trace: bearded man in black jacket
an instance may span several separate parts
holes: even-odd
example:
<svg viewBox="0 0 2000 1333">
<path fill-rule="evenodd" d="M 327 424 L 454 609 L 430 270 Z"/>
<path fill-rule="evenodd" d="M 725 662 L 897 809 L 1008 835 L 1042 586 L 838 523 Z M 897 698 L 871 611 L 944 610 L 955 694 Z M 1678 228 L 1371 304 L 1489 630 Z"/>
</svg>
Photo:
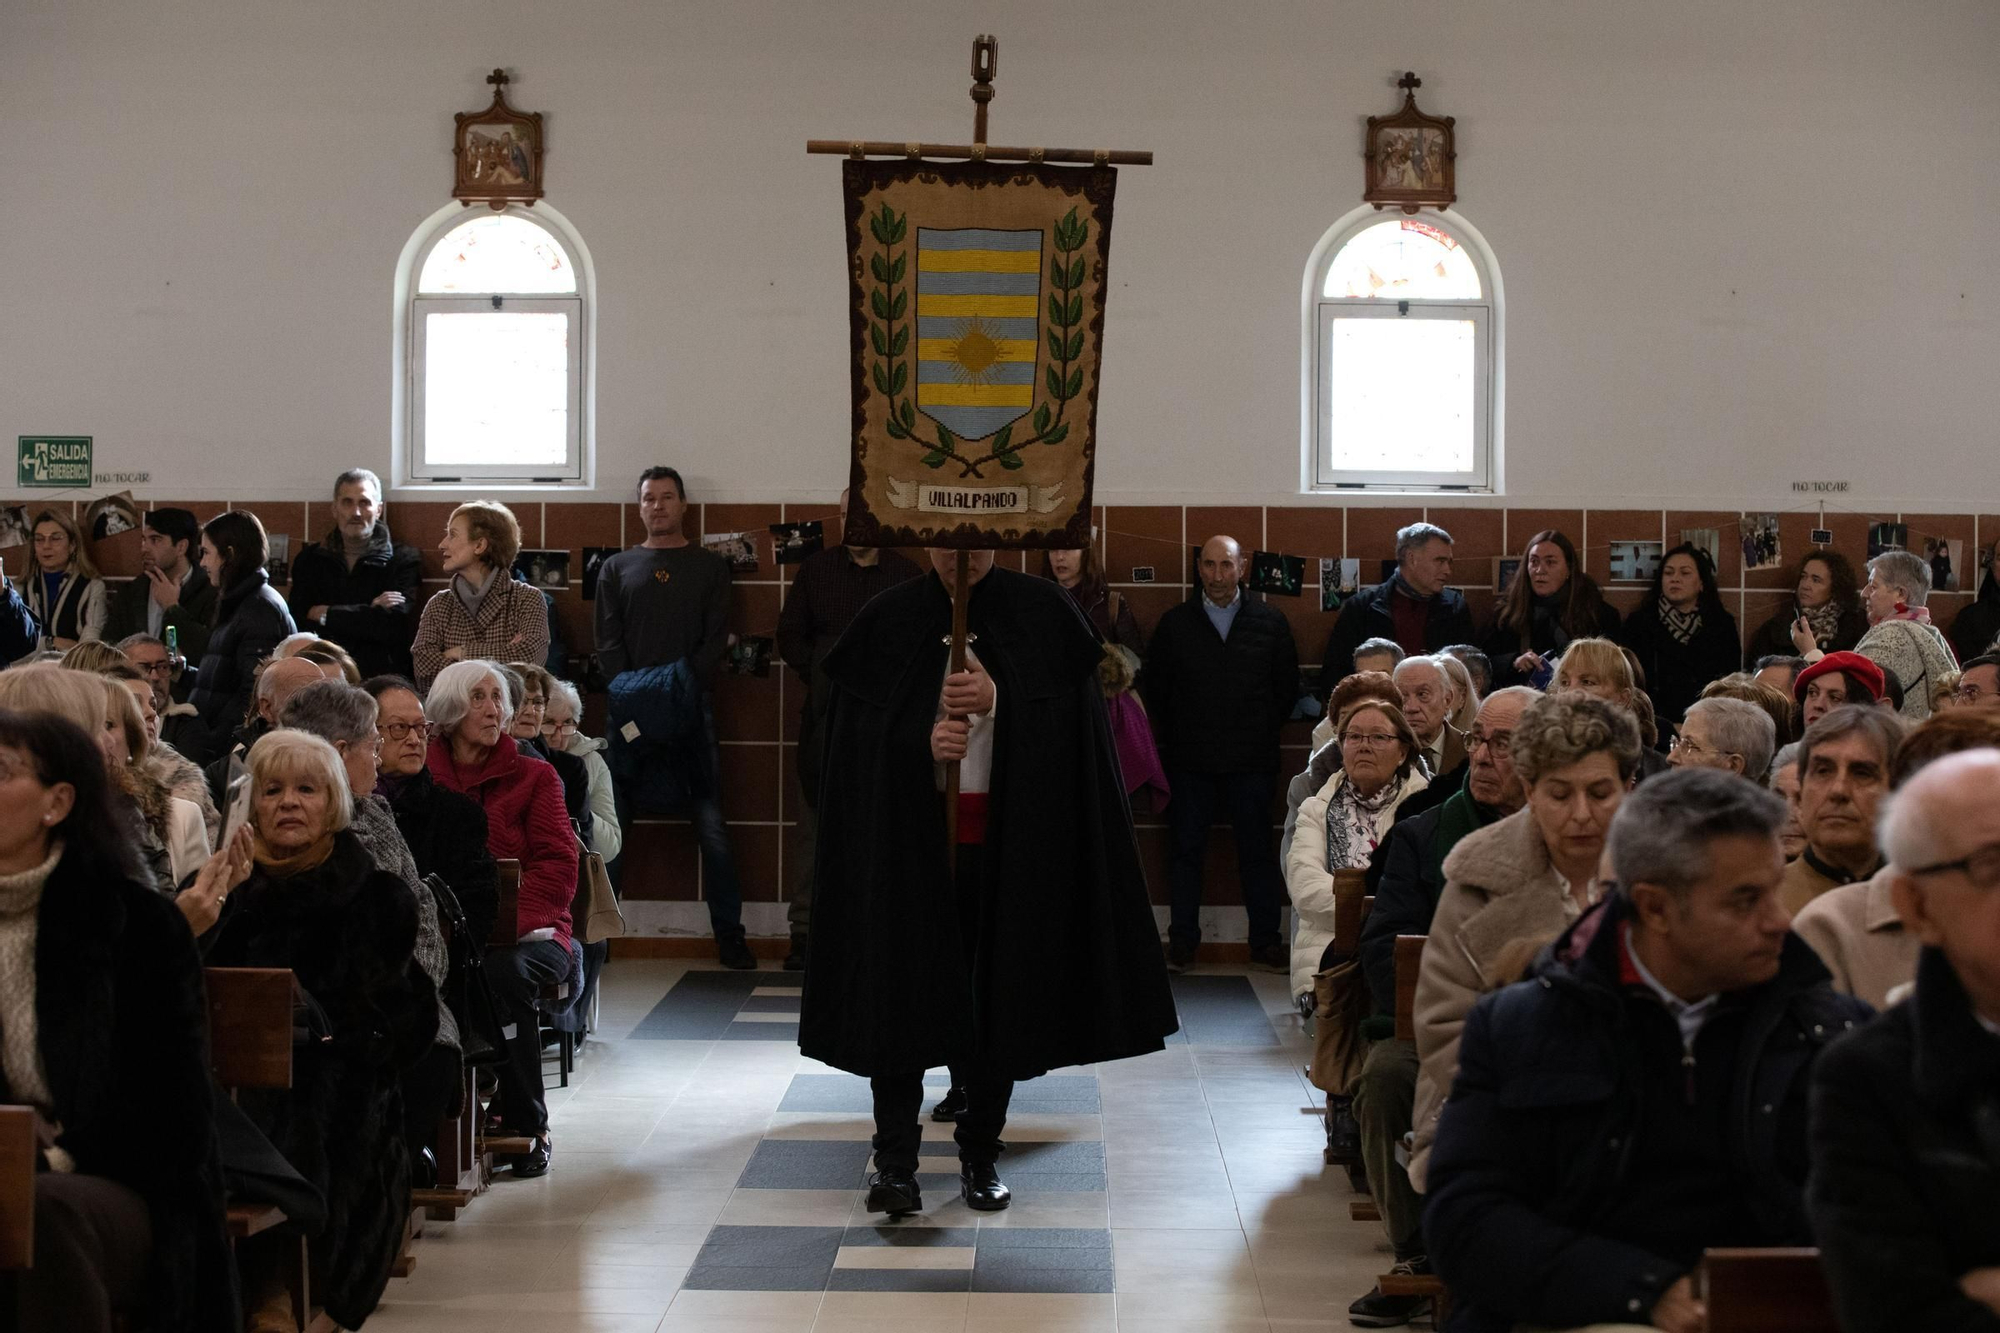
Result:
<svg viewBox="0 0 2000 1333">
<path fill-rule="evenodd" d="M 917 1175 L 923 1071 L 949 1064 L 969 1103 L 956 1120 L 962 1194 L 973 1209 L 1000 1210 L 1011 1200 L 994 1167 L 1013 1083 L 1054 1070 L 1154 1052 L 1177 1026 L 1097 675 L 1102 646 L 1059 584 L 994 567 L 992 551 L 970 553 L 967 670 L 947 676 L 957 552 L 932 551 L 933 574 L 886 590 L 865 606 L 824 661 L 831 689 L 816 866 L 813 951 L 803 990 L 800 1048 L 808 1057 L 871 1079 L 876 1127 L 869 1211 L 899 1215 L 922 1210 Z M 962 764 L 955 845 L 948 844 L 944 772 L 950 761 Z"/>
</svg>

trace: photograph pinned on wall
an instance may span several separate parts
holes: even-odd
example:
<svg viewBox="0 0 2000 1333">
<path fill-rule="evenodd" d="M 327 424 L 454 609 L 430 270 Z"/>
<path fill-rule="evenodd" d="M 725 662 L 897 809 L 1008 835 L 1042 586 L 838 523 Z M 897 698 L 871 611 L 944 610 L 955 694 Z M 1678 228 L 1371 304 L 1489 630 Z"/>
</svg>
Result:
<svg viewBox="0 0 2000 1333">
<path fill-rule="evenodd" d="M 569 566 L 570 554 L 569 550 L 525 549 L 517 554 L 513 567 L 515 575 L 535 588 L 550 592 L 566 591 L 569 586 Z"/>
<path fill-rule="evenodd" d="M 283 586 L 289 584 L 289 562 L 291 539 L 288 534 L 270 533 L 267 538 L 269 556 L 265 567 L 270 584 Z"/>
<path fill-rule="evenodd" d="M 136 532 L 141 526 L 141 520 L 130 492 L 121 492 L 94 500 L 86 509 L 83 528 L 92 541 L 103 541 L 127 532 Z"/>
<path fill-rule="evenodd" d="M 1343 599 L 1339 583 L 1339 557 L 1321 557 L 1318 561 L 1320 596 L 1320 609 L 1324 612 L 1338 611 Z"/>
<path fill-rule="evenodd" d="M 1255 591 L 1271 595 L 1298 597 L 1302 595 L 1305 566 L 1304 558 L 1276 553 L 1257 551 L 1252 553 L 1248 585 Z"/>
<path fill-rule="evenodd" d="M 1608 568 L 1610 581 L 1622 583 L 1650 583 L 1658 570 L 1663 559 L 1664 545 L 1658 540 L 1610 541 Z"/>
<path fill-rule="evenodd" d="M 1712 568 L 1719 572 L 1723 567 L 1721 558 L 1722 546 L 1720 531 L 1715 528 L 1680 529 L 1679 538 L 1681 543 L 1694 546 L 1707 554 Z"/>
<path fill-rule="evenodd" d="M 1922 555 L 1931 568 L 1932 592 L 1959 592 L 1963 586 L 1963 541 L 1959 539 L 1927 538 L 1923 541 Z"/>
<path fill-rule="evenodd" d="M 755 538 L 752 533 L 744 532 L 710 534 L 702 539 L 703 548 L 721 556 L 730 562 L 732 570 L 739 573 L 756 572 L 759 568 Z"/>
<path fill-rule="evenodd" d="M 725 669 L 730 674 L 742 676 L 767 677 L 770 671 L 774 640 L 767 636 L 732 636 L 725 662 Z"/>
<path fill-rule="evenodd" d="M 1743 518 L 1741 539 L 1744 571 L 1752 571 L 1779 567 L 1783 563 L 1778 514 L 1746 514 Z"/>
<path fill-rule="evenodd" d="M 1519 571 L 1522 562 L 1519 556 L 1493 557 L 1493 580 L 1496 598 L 1504 596 Z"/>
<path fill-rule="evenodd" d="M 620 553 L 621 548 L 593 547 L 583 547 L 583 558 L 581 594 L 584 601 L 594 601 L 599 577 L 603 564 L 612 557 Z"/>
<path fill-rule="evenodd" d="M 780 565 L 795 564 L 824 549 L 824 521 L 815 519 L 769 525 L 769 531 L 772 537 L 776 563 Z"/>
<path fill-rule="evenodd" d="M 27 512 L 23 505 L 0 506 L 0 549 L 29 545 L 31 536 Z"/>
<path fill-rule="evenodd" d="M 1908 529 L 1906 524 L 1891 522 L 1882 522 L 1871 525 L 1868 532 L 1867 557 L 1870 561 L 1888 550 L 1908 550 Z"/>
</svg>

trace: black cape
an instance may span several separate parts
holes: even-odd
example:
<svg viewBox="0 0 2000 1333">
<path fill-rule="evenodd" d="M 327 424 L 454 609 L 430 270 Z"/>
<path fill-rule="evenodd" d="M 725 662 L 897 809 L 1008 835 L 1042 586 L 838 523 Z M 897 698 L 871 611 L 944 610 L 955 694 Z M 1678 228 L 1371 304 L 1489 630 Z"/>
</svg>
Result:
<svg viewBox="0 0 2000 1333">
<path fill-rule="evenodd" d="M 1058 584 L 997 568 L 975 584 L 968 609 L 973 649 L 995 682 L 998 700 L 977 958 L 966 966 L 946 844 L 945 810 L 928 744 L 948 659 L 951 596 L 935 575 L 890 588 L 867 604 L 825 660 L 832 687 L 819 819 L 811 960 L 804 984 L 800 1044 L 804 1055 L 862 1076 L 919 1071 L 982 1055 L 998 1073 L 1025 1080 L 1056 1068 L 1122 1059 L 1160 1049 L 1177 1022 L 1096 671 L 1101 652 L 1097 638 Z"/>
</svg>

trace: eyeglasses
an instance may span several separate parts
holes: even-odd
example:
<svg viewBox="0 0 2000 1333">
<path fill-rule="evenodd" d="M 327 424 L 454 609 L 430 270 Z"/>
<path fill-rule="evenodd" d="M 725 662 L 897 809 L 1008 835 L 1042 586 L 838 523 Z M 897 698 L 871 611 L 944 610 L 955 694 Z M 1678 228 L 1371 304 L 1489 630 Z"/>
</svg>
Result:
<svg viewBox="0 0 2000 1333">
<path fill-rule="evenodd" d="M 1484 732 L 1476 729 L 1466 734 L 1466 745 L 1468 756 L 1483 747 L 1489 747 L 1502 751 L 1509 749 L 1513 733 L 1509 731 Z"/>
<path fill-rule="evenodd" d="M 1989 890 L 2000 885 L 2000 844 L 1989 844 L 1960 859 L 1918 868 L 1910 872 L 1913 876 L 1949 872 L 1963 872 L 1976 889 Z"/>
<path fill-rule="evenodd" d="M 432 726 L 428 722 L 410 723 L 395 722 L 382 725 L 378 729 L 381 737 L 392 742 L 401 742 L 414 733 L 426 738 L 432 733 Z"/>
<path fill-rule="evenodd" d="M 165 676 L 169 674 L 171 669 L 171 663 L 167 660 L 161 660 L 157 662 L 134 662 L 133 665 L 144 674 L 150 676 Z"/>
<path fill-rule="evenodd" d="M 1366 733 L 1350 732 L 1341 737 L 1342 745 L 1352 745 L 1364 748 L 1384 748 L 1399 741 L 1399 737 L 1393 733 Z"/>
<path fill-rule="evenodd" d="M 572 720 L 558 721 L 545 721 L 541 726 L 540 730 L 543 735 L 550 736 L 557 736 L 566 733 L 574 733 L 577 729 L 576 723 Z"/>
<path fill-rule="evenodd" d="M 2000 696 L 1984 690 L 1976 684 L 1968 684 L 1959 686 L 1954 692 L 1955 697 L 1964 702 L 1975 704 L 1984 699 L 1993 698 L 2000 698 Z"/>
</svg>

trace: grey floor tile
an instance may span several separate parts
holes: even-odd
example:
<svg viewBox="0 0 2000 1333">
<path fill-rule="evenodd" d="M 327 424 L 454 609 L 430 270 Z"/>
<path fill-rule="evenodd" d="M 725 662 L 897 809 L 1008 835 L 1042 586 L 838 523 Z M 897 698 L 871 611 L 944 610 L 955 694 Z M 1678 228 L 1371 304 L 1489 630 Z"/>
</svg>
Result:
<svg viewBox="0 0 2000 1333">
<path fill-rule="evenodd" d="M 945 1227 L 931 1227 L 849 1226 L 841 1245 L 848 1246 L 874 1246 L 955 1248 L 975 1245 L 980 1232 L 975 1228 Z"/>
<path fill-rule="evenodd" d="M 1112 1250 L 1068 1247 L 1031 1248 L 1017 1247 L 981 1251 L 976 1254 L 974 1271 L 988 1273 L 1034 1273 L 1085 1270 L 1110 1270 L 1114 1268 L 1114 1256 Z"/>
<path fill-rule="evenodd" d="M 749 1267 L 697 1264 L 690 1269 L 682 1284 L 684 1291 L 772 1291 L 819 1292 L 825 1290 L 833 1270 L 830 1262 L 826 1267 L 804 1266 L 773 1266 Z"/>
<path fill-rule="evenodd" d="M 686 973 L 644 1018 L 630 1030 L 631 1040 L 717 1040 L 725 1036 L 734 1016 L 751 996 L 751 992 L 768 978 L 759 972 L 696 971 Z"/>
<path fill-rule="evenodd" d="M 1171 979 L 1172 991 L 1181 1020 L 1183 1038 L 1192 1045 L 1245 1046 L 1279 1046 L 1278 1035 L 1247 977 L 1238 976 L 1179 975 Z"/>
<path fill-rule="evenodd" d="M 847 1269 L 832 1270 L 830 1291 L 904 1292 L 962 1292 L 972 1290 L 973 1271 L 965 1269 Z"/>
<path fill-rule="evenodd" d="M 984 1272 L 976 1267 L 971 1274 L 973 1292 L 1042 1293 L 1108 1293 L 1114 1290 L 1114 1273 L 1109 1267 L 1099 1270 L 1076 1269 L 1056 1270 Z"/>
<path fill-rule="evenodd" d="M 766 1140 L 759 1143 L 735 1184 L 743 1189 L 857 1189 L 867 1171 L 872 1150 L 867 1143 L 812 1140 Z"/>
<path fill-rule="evenodd" d="M 743 1226 L 719 1225 L 711 1230 L 695 1259 L 695 1267 L 772 1265 L 779 1266 L 804 1266 L 824 1264 L 830 1270 L 846 1230 L 841 1227 Z"/>
<path fill-rule="evenodd" d="M 983 1250 L 1067 1248 L 1110 1251 L 1113 1247 L 1109 1230 L 1089 1228 L 1043 1227 L 1014 1229 L 996 1228 L 981 1229 L 978 1234 L 978 1245 Z"/>
</svg>

